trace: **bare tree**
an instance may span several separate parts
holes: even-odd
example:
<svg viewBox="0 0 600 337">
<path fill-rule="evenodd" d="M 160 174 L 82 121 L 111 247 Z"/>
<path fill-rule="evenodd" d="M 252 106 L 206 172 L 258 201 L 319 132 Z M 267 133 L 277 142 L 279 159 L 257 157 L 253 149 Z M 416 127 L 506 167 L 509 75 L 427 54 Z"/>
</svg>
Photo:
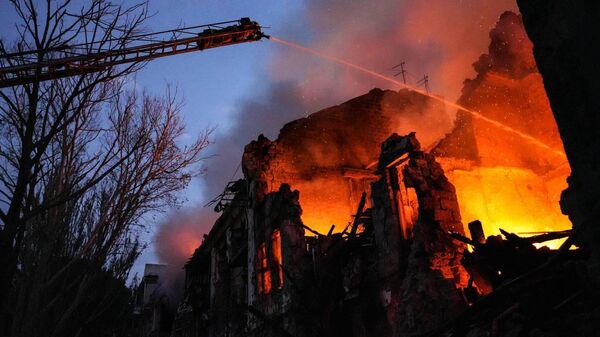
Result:
<svg viewBox="0 0 600 337">
<path fill-rule="evenodd" d="M 91 312 L 90 292 L 95 287 L 111 283 L 97 281 L 106 278 L 124 280 L 141 248 L 137 238 L 138 229 L 144 226 L 143 215 L 178 202 L 176 192 L 185 187 L 193 176 L 201 172 L 197 164 L 202 159 L 201 152 L 208 144 L 209 130 L 186 146 L 182 144 L 183 125 L 180 116 L 181 102 L 170 92 L 162 99 L 126 90 L 128 76 L 140 68 L 141 63 L 126 66 L 103 69 L 97 73 L 31 84 L 0 91 L 0 305 L 12 318 L 11 335 L 75 335 L 88 333 L 94 319 L 102 316 L 116 299 L 109 291 L 98 293 Z M 18 39 L 11 49 L 0 40 L 0 66 L 16 65 L 31 61 L 42 62 L 57 56 L 104 51 L 127 46 L 138 33 L 148 16 L 145 3 L 125 8 L 105 0 L 90 0 L 89 6 L 76 7 L 78 1 L 48 2 L 38 8 L 33 0 L 11 0 L 20 21 L 16 28 Z M 89 314 L 81 321 L 81 312 Z M 75 321 L 79 323 L 79 329 L 73 329 Z M 9 51 L 18 53 L 8 57 Z"/>
</svg>

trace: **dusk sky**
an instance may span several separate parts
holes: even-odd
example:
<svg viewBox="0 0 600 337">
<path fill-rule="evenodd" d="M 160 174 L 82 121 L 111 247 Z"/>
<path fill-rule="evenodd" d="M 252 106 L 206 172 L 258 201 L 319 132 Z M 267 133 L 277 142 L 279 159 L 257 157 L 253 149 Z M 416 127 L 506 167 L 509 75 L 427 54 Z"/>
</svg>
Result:
<svg viewBox="0 0 600 337">
<path fill-rule="evenodd" d="M 185 101 L 184 112 L 188 133 L 193 136 L 208 127 L 216 127 L 215 137 L 227 131 L 235 117 L 236 107 L 243 98 L 260 94 L 265 91 L 269 84 L 262 76 L 275 49 L 282 47 L 266 42 L 258 42 L 169 57 L 152 61 L 136 75 L 136 82 L 139 87 L 157 95 L 164 94 L 167 85 L 175 86 Z M 148 22 L 148 30 L 155 31 L 167 30 L 181 26 L 190 26 L 238 19 L 242 17 L 249 17 L 265 26 L 271 26 L 268 32 L 276 32 L 296 25 L 291 20 L 298 20 L 298 16 L 303 10 L 301 1 L 217 1 L 179 0 L 173 1 L 155 0 L 150 2 L 150 12 L 155 14 Z M 10 36 L 14 22 L 13 8 L 8 1 L 0 1 L 0 36 L 7 41 L 11 40 Z M 133 272 L 142 273 L 144 263 L 157 262 L 152 243 L 156 227 L 154 223 L 149 225 L 143 241 L 150 242 L 149 248 L 144 251 Z M 185 192 L 186 200 L 184 206 L 203 204 L 206 198 L 202 194 L 203 178 L 198 178 L 193 181 Z M 122 1 L 125 5 L 138 3 L 140 1 Z M 157 223 L 162 216 L 158 215 L 156 220 L 148 219 Z M 233 173 L 234 168 L 224 168 Z M 301 40 L 309 37 L 304 35 Z"/>
<path fill-rule="evenodd" d="M 390 76 L 396 72 L 390 68 L 405 60 L 410 73 L 409 82 L 414 82 L 425 74 L 430 75 L 432 91 L 454 100 L 459 96 L 463 80 L 475 74 L 471 66 L 486 49 L 489 40 L 488 33 L 503 10 L 517 10 L 513 0 L 366 1 L 325 0 L 321 1 L 296 1 L 150 0 L 150 11 L 156 13 L 147 23 L 149 31 L 156 31 L 249 17 L 267 27 L 264 33 L 317 49 L 322 52 L 353 62 Z M 208 213 L 199 207 L 213 197 L 235 171 L 245 144 L 262 133 L 274 138 L 284 123 L 367 92 L 370 88 L 399 89 L 396 85 L 360 73 L 338 64 L 309 55 L 271 41 L 263 41 L 168 57 L 152 61 L 136 75 L 137 87 L 158 95 L 164 93 L 167 85 L 176 86 L 184 99 L 184 115 L 190 140 L 206 127 L 217 127 L 209 153 L 219 156 L 205 162 L 207 175 L 194 180 L 185 192 L 184 208 L 191 209 L 192 218 Z M 148 219 L 148 231 L 143 238 L 149 245 L 132 272 L 142 273 L 144 263 L 157 262 L 153 241 L 159 224 L 166 217 L 173 217 L 167 223 L 177 222 L 176 210 Z M 10 41 L 14 15 L 8 1 L 0 1 L 0 33 L 3 40 Z M 201 222 L 199 232 L 207 232 L 210 222 Z M 132 4 L 137 1 L 123 1 Z"/>
</svg>

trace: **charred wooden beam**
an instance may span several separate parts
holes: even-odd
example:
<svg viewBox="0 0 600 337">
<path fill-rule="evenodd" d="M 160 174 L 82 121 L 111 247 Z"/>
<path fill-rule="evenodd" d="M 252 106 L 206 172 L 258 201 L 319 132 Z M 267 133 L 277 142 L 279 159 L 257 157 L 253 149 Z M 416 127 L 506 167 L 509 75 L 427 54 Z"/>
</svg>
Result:
<svg viewBox="0 0 600 337">
<path fill-rule="evenodd" d="M 335 230 L 335 226 L 333 223 L 332 226 L 331 226 L 329 231 L 328 232 L 327 236 L 330 237 L 332 235 L 334 228 Z"/>
<path fill-rule="evenodd" d="M 304 224 L 303 223 L 302 227 L 312 233 L 318 236 L 326 236 L 322 234 L 308 226 Z"/>
<path fill-rule="evenodd" d="M 485 238 L 485 234 L 483 229 L 482 224 L 479 220 L 476 220 L 469 223 L 468 227 L 471 237 L 472 240 L 480 244 L 485 244 L 486 240 Z"/>
<path fill-rule="evenodd" d="M 349 236 L 350 238 L 354 238 L 356 235 L 356 231 L 357 233 L 358 226 L 361 222 L 361 217 L 363 213 L 366 202 L 366 192 L 363 192 L 355 215 L 351 230 Z"/>
<path fill-rule="evenodd" d="M 449 236 L 454 239 L 469 245 L 475 246 L 479 245 L 478 242 L 476 242 L 458 233 L 454 232 L 448 232 Z"/>
<path fill-rule="evenodd" d="M 532 243 L 540 243 L 553 240 L 560 239 L 568 237 L 571 233 L 571 230 L 566 230 L 562 231 L 548 232 L 541 234 L 523 238 L 525 239 Z"/>
</svg>

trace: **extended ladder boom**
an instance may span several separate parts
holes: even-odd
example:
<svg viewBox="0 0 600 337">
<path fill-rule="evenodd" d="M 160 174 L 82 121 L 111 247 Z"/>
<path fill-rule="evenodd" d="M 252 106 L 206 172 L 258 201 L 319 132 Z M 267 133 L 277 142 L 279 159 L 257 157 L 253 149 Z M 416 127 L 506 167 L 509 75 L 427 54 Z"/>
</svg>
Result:
<svg viewBox="0 0 600 337">
<path fill-rule="evenodd" d="M 0 88 L 71 76 L 79 75 L 101 71 L 113 66 L 121 64 L 146 61 L 161 57 L 195 51 L 260 40 L 263 37 L 267 37 L 261 30 L 261 26 L 248 18 L 243 18 L 239 20 L 188 28 L 177 29 L 158 33 L 140 35 L 140 40 L 146 40 L 150 36 L 158 34 L 170 33 L 182 35 L 194 35 L 190 37 L 177 38 L 129 47 L 75 56 L 52 59 L 42 62 L 35 62 L 0 68 Z M 36 53 L 34 51 L 0 56 L 8 59 L 12 57 Z M 206 28 L 199 33 L 196 28 Z M 65 46 L 65 54 L 71 47 Z M 225 27 L 221 26 L 225 24 L 234 24 Z"/>
</svg>

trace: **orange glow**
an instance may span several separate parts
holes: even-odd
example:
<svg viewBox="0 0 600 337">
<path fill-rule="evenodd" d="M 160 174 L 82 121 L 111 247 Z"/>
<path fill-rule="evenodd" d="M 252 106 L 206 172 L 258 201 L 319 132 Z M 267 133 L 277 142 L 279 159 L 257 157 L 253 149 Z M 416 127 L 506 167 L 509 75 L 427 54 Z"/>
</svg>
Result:
<svg viewBox="0 0 600 337">
<path fill-rule="evenodd" d="M 563 230 L 571 228 L 571 224 L 566 216 L 562 215 L 558 206 L 559 193 L 566 185 L 562 179 L 547 181 L 528 170 L 514 167 L 497 167 L 489 168 L 480 167 L 470 170 L 456 170 L 452 172 L 451 180 L 455 186 L 464 224 L 477 219 L 482 222 L 486 236 L 500 234 L 499 228 L 515 233 L 540 232 Z M 544 244 L 552 248 L 557 248 L 562 241 L 558 240 Z"/>
<path fill-rule="evenodd" d="M 282 264 L 281 241 L 281 236 L 279 230 L 274 230 L 271 237 L 271 246 L 273 261 L 276 265 L 278 279 L 276 280 L 277 288 L 280 289 L 283 287 L 283 269 Z"/>
<path fill-rule="evenodd" d="M 200 246 L 201 242 L 200 238 L 198 238 L 196 233 L 192 233 L 184 230 L 177 232 L 175 240 L 175 246 L 178 252 L 178 255 L 188 257 Z"/>
<path fill-rule="evenodd" d="M 478 218 L 483 224 L 486 236 L 499 234 L 499 228 L 515 233 L 554 231 L 568 229 L 571 225 L 567 217 L 561 214 L 558 202 L 570 170 L 549 104 L 540 74 L 535 71 L 535 64 L 530 47 L 515 44 L 522 61 L 531 71 L 522 76 L 496 72 L 482 66 L 476 78 L 467 80 L 459 105 L 440 96 L 429 93 L 367 68 L 319 51 L 273 37 L 274 41 L 334 62 L 360 72 L 421 94 L 443 104 L 435 112 L 444 113 L 444 108 L 456 109 L 461 119 L 453 133 L 458 129 L 455 135 L 448 135 L 450 154 L 437 156 L 448 178 L 455 186 L 464 225 Z M 370 189 L 366 180 L 362 186 L 339 175 L 339 169 L 351 154 L 338 160 L 329 148 L 307 151 L 323 157 L 314 160 L 315 167 L 305 166 L 304 171 L 294 170 L 308 160 L 306 156 L 296 160 L 295 154 L 277 163 L 272 189 L 276 189 L 284 181 L 300 191 L 300 201 L 303 211 L 302 218 L 305 224 L 325 234 L 333 223 L 340 232 L 351 219 L 358 201 L 357 194 Z M 345 147 L 360 153 L 359 146 L 352 142 L 359 137 L 329 126 L 312 126 L 335 134 L 346 142 Z M 560 242 L 548 242 L 547 246 L 556 247 Z M 348 125 L 349 129 L 363 129 L 359 126 Z M 423 120 L 424 125 L 430 122 L 431 118 Z M 405 134 L 404 130 L 391 130 Z M 337 113 L 335 106 L 330 113 Z M 311 126 L 308 122 L 303 127 Z"/>
<path fill-rule="evenodd" d="M 300 203 L 303 209 L 302 220 L 312 228 L 325 235 L 334 223 L 338 232 L 343 230 L 350 220 L 356 206 L 358 200 L 353 204 L 348 200 L 347 191 L 347 182 L 341 178 L 329 177 L 327 178 L 317 178 L 310 181 L 298 181 L 294 185 L 300 192 Z"/>
<path fill-rule="evenodd" d="M 259 247 L 257 253 L 257 273 L 258 289 L 260 294 L 269 294 L 271 290 L 271 275 L 270 271 L 268 267 L 268 261 L 266 247 L 265 243 L 262 243 Z"/>
</svg>

